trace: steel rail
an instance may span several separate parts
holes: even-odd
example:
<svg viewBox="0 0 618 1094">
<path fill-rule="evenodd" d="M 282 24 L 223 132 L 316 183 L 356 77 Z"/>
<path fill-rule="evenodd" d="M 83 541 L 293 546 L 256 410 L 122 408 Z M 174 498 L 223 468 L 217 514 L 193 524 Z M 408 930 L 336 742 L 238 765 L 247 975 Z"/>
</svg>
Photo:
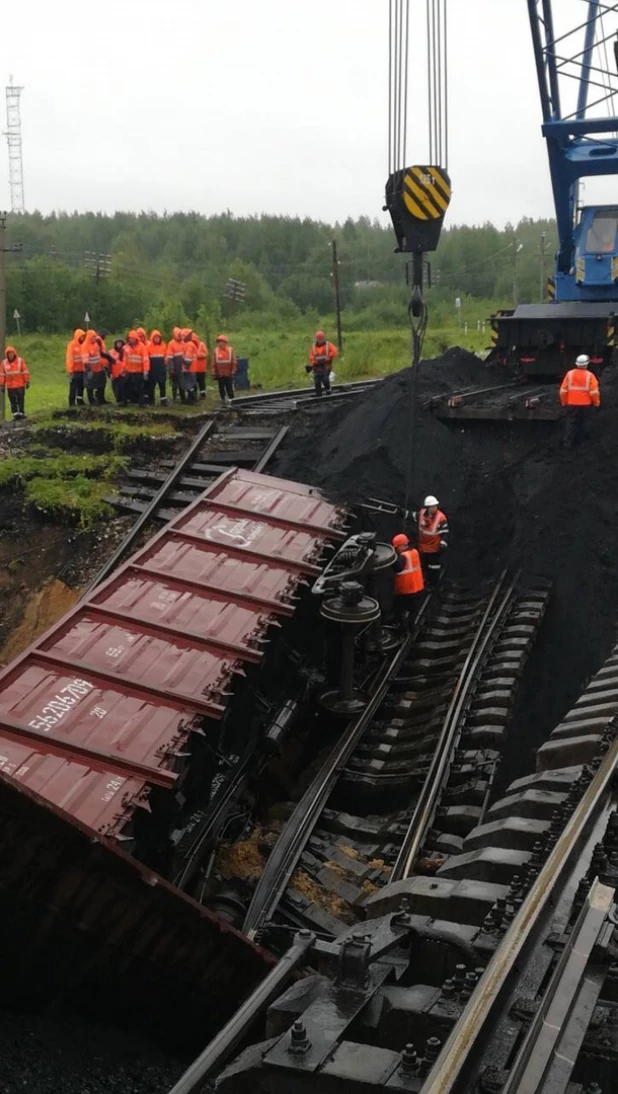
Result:
<svg viewBox="0 0 618 1094">
<path fill-rule="evenodd" d="M 431 825 L 442 792 L 462 714 L 484 661 L 486 652 L 498 626 L 504 619 L 507 609 L 511 606 L 514 590 L 519 574 L 515 575 L 505 588 L 506 569 L 501 575 L 493 591 L 479 624 L 469 651 L 460 673 L 443 723 L 443 727 L 420 795 L 417 802 L 391 876 L 392 883 L 409 877 L 417 857 L 421 845 Z M 502 592 L 502 598 L 496 609 L 496 604 Z"/>
<path fill-rule="evenodd" d="M 421 1089 L 420 1094 L 449 1094 L 460 1089 L 458 1084 L 474 1043 L 490 1018 L 497 999 L 511 972 L 517 973 L 518 959 L 536 924 L 547 905 L 552 901 L 573 856 L 577 851 L 589 825 L 603 807 L 618 767 L 618 739 L 614 739 L 602 762 L 499 946 L 492 957 L 461 1017 L 449 1036 L 435 1065 Z"/>
<path fill-rule="evenodd" d="M 83 592 L 81 599 L 85 598 L 100 584 L 108 578 L 124 555 L 133 545 L 138 535 L 150 519 L 155 515 L 156 511 L 182 475 L 195 454 L 208 438 L 215 427 L 215 422 L 212 420 L 206 423 L 170 472 L 166 479 L 112 555 L 106 562 Z"/>
<path fill-rule="evenodd" d="M 428 595 L 417 616 L 413 632 L 406 638 L 393 657 L 383 668 L 369 703 L 358 719 L 351 724 L 334 747 L 320 771 L 296 806 L 269 857 L 265 868 L 257 884 L 241 930 L 252 940 L 261 925 L 272 916 L 294 872 L 306 845 L 328 800 L 340 774 L 387 694 L 392 679 L 404 662 L 417 635 L 431 599 Z"/>
<path fill-rule="evenodd" d="M 291 399 L 302 401 L 314 399 L 314 393 L 304 386 L 303 388 L 293 388 L 272 392 L 264 392 L 248 396 L 235 397 L 232 405 L 242 407 L 255 405 L 259 407 L 271 402 L 275 403 Z M 332 391 L 334 397 L 338 392 L 342 393 L 356 391 L 361 392 L 381 383 L 383 378 L 379 378 L 335 384 Z M 323 401 L 326 405 L 330 400 L 324 397 Z"/>
<path fill-rule="evenodd" d="M 311 931 L 302 930 L 296 934 L 292 945 L 266 977 L 199 1056 L 195 1059 L 169 1092 L 169 1094 L 191 1094 L 199 1089 L 203 1089 L 202 1084 L 213 1072 L 221 1067 L 240 1043 L 256 1019 L 281 992 L 291 979 L 294 973 L 304 961 L 315 941 L 315 936 Z"/>
</svg>

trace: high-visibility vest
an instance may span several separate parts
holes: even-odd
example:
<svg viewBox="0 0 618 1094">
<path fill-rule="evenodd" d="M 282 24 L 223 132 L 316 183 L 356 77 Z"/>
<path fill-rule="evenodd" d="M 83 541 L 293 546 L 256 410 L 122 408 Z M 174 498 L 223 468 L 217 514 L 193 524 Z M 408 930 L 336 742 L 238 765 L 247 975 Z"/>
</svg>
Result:
<svg viewBox="0 0 618 1094">
<path fill-rule="evenodd" d="M 404 560 L 404 568 L 395 574 L 395 595 L 407 595 L 419 592 L 424 589 L 424 582 L 419 553 L 414 547 L 400 553 L 400 557 Z"/>
<path fill-rule="evenodd" d="M 216 346 L 213 352 L 213 370 L 216 377 L 227 377 L 232 376 L 235 370 L 234 352 L 230 344 L 224 347 Z"/>
<path fill-rule="evenodd" d="M 448 525 L 445 515 L 438 509 L 433 516 L 424 508 L 418 512 L 418 524 L 419 548 L 422 553 L 437 553 L 440 549 L 441 541 L 448 532 Z"/>
<path fill-rule="evenodd" d="M 571 406 L 581 406 L 600 405 L 600 398 L 598 381 L 595 375 L 590 370 L 583 368 L 574 368 L 567 372 L 561 384 L 560 395 L 562 405 Z"/>
<path fill-rule="evenodd" d="M 23 388 L 30 380 L 29 372 L 24 360 L 21 357 L 17 356 L 11 361 L 6 357 L 0 364 L 0 386 L 5 387 L 10 390 Z"/>
</svg>

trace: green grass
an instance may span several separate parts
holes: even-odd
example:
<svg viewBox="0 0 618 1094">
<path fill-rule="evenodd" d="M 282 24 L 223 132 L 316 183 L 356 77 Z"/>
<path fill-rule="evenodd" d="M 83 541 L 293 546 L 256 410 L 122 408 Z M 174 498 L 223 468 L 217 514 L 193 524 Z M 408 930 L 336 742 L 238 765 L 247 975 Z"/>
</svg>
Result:
<svg viewBox="0 0 618 1094">
<path fill-rule="evenodd" d="M 0 461 L 0 488 L 9 485 L 17 485 L 37 477 L 52 479 L 91 478 L 104 478 L 109 481 L 127 467 L 129 462 L 127 457 L 116 455 L 97 456 L 93 455 L 49 455 L 38 458 L 34 456 L 10 457 Z"/>
<path fill-rule="evenodd" d="M 128 466 L 128 458 L 117 455 L 64 455 L 27 455 L 7 458 L 0 462 L 0 490 L 8 488 L 22 490 L 26 504 L 49 517 L 65 520 L 85 531 L 100 520 L 114 515 L 114 509 L 102 499 L 110 493 L 112 480 Z"/>
<path fill-rule="evenodd" d="M 313 326 L 303 330 L 275 329 L 264 331 L 241 327 L 239 319 L 230 337 L 238 356 L 250 358 L 250 383 L 265 390 L 309 384 L 304 368 L 314 332 Z M 25 358 L 31 373 L 32 383 L 26 395 L 27 415 L 38 414 L 49 416 L 50 412 L 67 406 L 69 381 L 65 370 L 65 353 L 68 335 L 26 335 L 14 339 L 18 352 Z M 410 333 L 403 314 L 401 329 L 344 332 L 344 354 L 335 364 L 335 372 L 341 381 L 385 375 L 401 369 L 410 363 Z M 424 357 L 436 356 L 452 345 L 460 345 L 469 350 L 480 352 L 488 346 L 489 333 L 472 329 L 467 334 L 461 329 L 452 327 L 436 330 L 429 329 L 425 340 Z M 97 416 L 117 419 L 124 412 L 113 405 L 96 412 Z M 203 410 L 203 405 L 195 407 L 174 407 L 174 412 L 180 415 Z M 214 393 L 213 380 L 207 380 L 208 406 Z M 327 337 L 335 341 L 335 330 L 325 323 Z M 157 436 L 149 425 L 146 430 L 150 436 Z M 128 430 L 135 432 L 136 426 L 127 425 Z M 114 343 L 111 335 L 108 344 Z"/>
</svg>

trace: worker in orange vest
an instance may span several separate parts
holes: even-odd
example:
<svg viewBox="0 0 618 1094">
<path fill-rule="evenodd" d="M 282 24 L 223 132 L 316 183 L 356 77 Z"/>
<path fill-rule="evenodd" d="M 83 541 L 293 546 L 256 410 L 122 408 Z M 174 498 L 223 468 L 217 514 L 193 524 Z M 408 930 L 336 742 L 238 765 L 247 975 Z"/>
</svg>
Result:
<svg viewBox="0 0 618 1094">
<path fill-rule="evenodd" d="M 74 337 L 67 343 L 66 358 L 66 369 L 70 380 L 69 393 L 69 406 L 84 405 L 84 374 L 83 345 L 86 336 L 84 330 L 79 328 L 74 331 Z"/>
<path fill-rule="evenodd" d="M 13 346 L 7 346 L 5 358 L 0 364 L 0 390 L 4 393 L 5 388 L 8 392 L 11 410 L 14 419 L 23 419 L 25 415 L 24 408 L 25 390 L 30 387 L 30 375 L 26 363 L 17 353 Z"/>
<path fill-rule="evenodd" d="M 413 520 L 417 523 L 418 533 L 418 546 L 422 564 L 428 585 L 435 587 L 440 581 L 445 551 L 448 546 L 448 539 L 449 531 L 447 519 L 443 512 L 439 509 L 438 499 L 432 495 L 425 496 L 423 507 L 412 514 Z"/>
<path fill-rule="evenodd" d="M 166 355 L 167 365 L 169 373 L 173 401 L 176 401 L 180 393 L 180 384 L 184 354 L 184 347 L 181 328 L 175 327 L 173 330 L 173 337 L 169 342 L 167 346 Z"/>
<path fill-rule="evenodd" d="M 394 611 L 395 619 L 398 624 L 410 626 L 416 615 L 416 608 L 425 586 L 421 562 L 418 550 L 410 546 L 408 537 L 404 533 L 399 533 L 392 539 L 392 545 L 396 551 L 394 589 Z"/>
<path fill-rule="evenodd" d="M 182 333 L 183 349 L 183 360 L 181 376 L 181 401 L 191 403 L 196 403 L 198 396 L 197 365 L 198 345 L 191 329 L 184 329 Z"/>
<path fill-rule="evenodd" d="M 330 395 L 331 390 L 330 381 L 333 360 L 338 356 L 337 347 L 332 343 L 327 341 L 323 331 L 319 330 L 315 336 L 315 340 L 309 352 L 309 363 L 306 367 L 306 371 L 313 374 L 315 393 L 316 397 L 322 397 L 323 391 Z"/>
<path fill-rule="evenodd" d="M 562 406 L 566 407 L 566 417 L 564 443 L 565 447 L 571 448 L 587 437 L 589 432 L 591 408 L 600 406 L 600 392 L 597 378 L 589 368 L 590 359 L 586 354 L 577 356 L 575 368 L 568 371 L 564 377 L 560 389 L 560 399 Z"/>
<path fill-rule="evenodd" d="M 136 330 L 129 330 L 127 342 L 123 348 L 123 363 L 126 371 L 125 386 L 125 401 L 145 405 L 145 385 L 147 388 L 149 377 L 150 363 L 146 344 L 140 340 Z"/>
<path fill-rule="evenodd" d="M 107 377 L 106 366 L 106 353 L 104 357 L 104 341 L 95 330 L 88 330 L 83 346 L 84 382 L 89 404 L 105 404 L 105 390 Z"/>
<path fill-rule="evenodd" d="M 208 348 L 205 342 L 199 338 L 199 336 L 193 331 L 192 338 L 197 347 L 197 354 L 193 365 L 197 381 L 200 400 L 206 398 L 206 373 L 208 365 Z"/>
<path fill-rule="evenodd" d="M 127 372 L 124 363 L 124 348 L 126 344 L 124 339 L 120 338 L 115 341 L 113 348 L 110 353 L 111 361 L 109 369 L 112 391 L 118 404 L 126 407 L 126 398 L 125 385 Z"/>
<path fill-rule="evenodd" d="M 153 328 L 147 346 L 150 368 L 147 394 L 148 402 L 153 406 L 155 402 L 155 391 L 158 385 L 161 406 L 167 406 L 166 383 L 167 376 L 166 367 L 166 346 L 159 331 Z"/>
<path fill-rule="evenodd" d="M 217 338 L 212 357 L 212 364 L 213 372 L 218 382 L 220 400 L 223 405 L 229 405 L 234 398 L 234 387 L 233 380 L 237 367 L 237 361 L 233 349 L 225 335 L 221 334 Z"/>
</svg>

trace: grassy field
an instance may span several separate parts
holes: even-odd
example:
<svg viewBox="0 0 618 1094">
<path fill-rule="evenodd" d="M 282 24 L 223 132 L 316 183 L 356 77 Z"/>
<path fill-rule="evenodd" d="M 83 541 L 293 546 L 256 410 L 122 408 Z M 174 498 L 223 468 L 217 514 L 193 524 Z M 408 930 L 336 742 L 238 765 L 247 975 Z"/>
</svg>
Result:
<svg viewBox="0 0 618 1094">
<path fill-rule="evenodd" d="M 313 332 L 263 331 L 239 328 L 229 335 L 237 355 L 250 359 L 250 379 L 253 388 L 271 389 L 304 386 L 308 381 L 304 368 Z M 26 359 L 33 383 L 26 397 L 26 410 L 29 416 L 35 412 L 48 412 L 67 406 L 68 380 L 65 369 L 65 352 L 68 336 L 54 335 L 25 335 L 14 339 L 15 348 Z M 336 376 L 342 381 L 384 375 L 399 370 L 410 363 L 410 335 L 407 328 L 397 330 L 344 332 L 344 353 L 335 366 Z M 452 345 L 461 345 L 467 349 L 479 352 L 488 346 L 489 332 L 469 331 L 466 335 L 455 327 L 429 331 L 425 340 L 424 357 L 436 356 Z M 328 330 L 326 335 L 334 341 L 334 333 Z M 107 345 L 113 345 L 113 337 L 109 337 Z"/>
</svg>

